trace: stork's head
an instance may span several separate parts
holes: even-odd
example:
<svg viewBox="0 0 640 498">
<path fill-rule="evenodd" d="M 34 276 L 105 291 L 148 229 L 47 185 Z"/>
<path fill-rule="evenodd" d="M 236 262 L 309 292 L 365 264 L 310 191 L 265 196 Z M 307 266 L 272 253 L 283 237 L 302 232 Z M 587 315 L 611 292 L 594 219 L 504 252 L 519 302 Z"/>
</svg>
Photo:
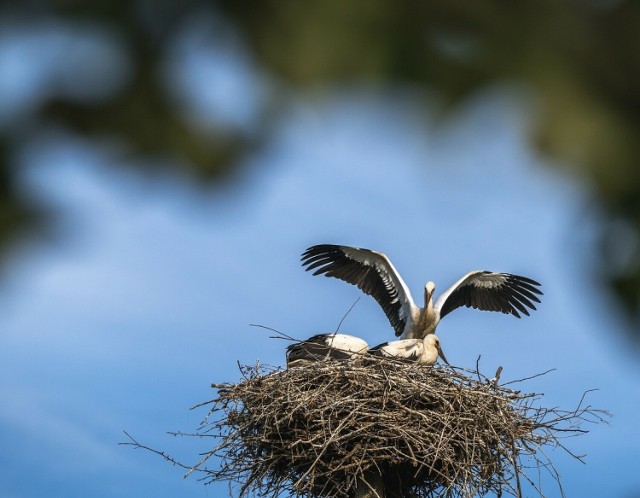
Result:
<svg viewBox="0 0 640 498">
<path fill-rule="evenodd" d="M 438 337 L 434 334 L 428 334 L 424 340 L 428 346 L 436 349 L 439 357 L 449 366 L 449 363 L 445 356 L 441 347 L 440 341 Z"/>
<path fill-rule="evenodd" d="M 432 300 L 435 289 L 435 283 L 430 281 L 425 284 L 425 305 L 427 308 Z"/>
</svg>

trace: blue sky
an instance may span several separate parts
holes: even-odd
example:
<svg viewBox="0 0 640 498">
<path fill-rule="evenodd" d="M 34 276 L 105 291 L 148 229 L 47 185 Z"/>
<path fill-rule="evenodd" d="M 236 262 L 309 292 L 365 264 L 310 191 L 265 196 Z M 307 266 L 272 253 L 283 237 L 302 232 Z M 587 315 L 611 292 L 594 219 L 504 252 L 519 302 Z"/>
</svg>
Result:
<svg viewBox="0 0 640 498">
<path fill-rule="evenodd" d="M 189 412 L 188 407 L 213 397 L 209 383 L 239 379 L 236 362 L 283 365 L 285 345 L 251 323 L 265 325 L 299 338 L 333 330 L 359 294 L 357 289 L 334 279 L 314 277 L 300 269 L 299 253 L 314 243 L 345 243 L 387 252 L 417 298 L 426 279 L 436 281 L 436 294 L 472 268 L 524 274 L 542 282 L 545 295 L 538 312 L 522 320 L 464 309 L 446 317 L 438 331 L 450 363 L 473 368 L 479 354 L 485 374 L 503 365 L 503 382 L 554 368 L 558 370 L 523 384 L 522 389 L 545 393 L 544 404 L 574 409 L 584 390 L 597 388 L 588 401 L 615 414 L 609 425 L 590 426 L 591 433 L 568 443 L 575 452 L 588 454 L 585 466 L 557 451 L 549 454 L 559 470 L 567 496 L 599 495 L 626 498 L 640 495 L 640 479 L 635 472 L 640 436 L 637 421 L 640 399 L 638 358 L 627 350 L 608 296 L 591 279 L 587 269 L 595 256 L 592 243 L 598 211 L 589 200 L 588 188 L 556 173 L 531 151 L 526 141 L 528 108 L 515 91 L 497 87 L 474 99 L 445 121 L 436 123 L 427 111 L 430 105 L 411 92 L 352 89 L 328 89 L 293 105 L 264 153 L 249 160 L 236 182 L 201 192 L 184 179 L 167 175 L 149 179 L 112 166 L 113 158 L 90 145 L 58 136 L 44 137 L 21 160 L 28 173 L 24 188 L 55 206 L 64 217 L 56 237 L 17 256 L 3 282 L 0 300 L 0 496 L 9 498 L 64 497 L 225 496 L 226 484 L 205 486 L 153 455 L 119 446 L 125 429 L 141 441 L 187 462 L 196 462 L 202 443 L 169 437 L 167 431 L 195 429 L 205 412 Z M 341 327 L 344 332 L 356 334 L 374 344 L 392 338 L 392 329 L 372 298 L 363 297 Z M 239 97 L 231 84 L 220 90 L 225 102 Z M 558 494 L 552 483 L 544 483 L 550 497 Z M 233 64 L 226 70 L 247 75 Z"/>
</svg>

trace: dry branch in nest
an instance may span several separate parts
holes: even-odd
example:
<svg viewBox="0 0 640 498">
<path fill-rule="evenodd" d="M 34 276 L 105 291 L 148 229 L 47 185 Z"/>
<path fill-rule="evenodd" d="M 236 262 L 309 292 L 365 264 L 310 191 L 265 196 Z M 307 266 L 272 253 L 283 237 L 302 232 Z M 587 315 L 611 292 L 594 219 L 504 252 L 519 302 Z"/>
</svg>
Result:
<svg viewBox="0 0 640 498">
<path fill-rule="evenodd" d="M 327 497 L 360 496 L 364 487 L 381 487 L 369 484 L 377 480 L 384 487 L 386 496 L 447 497 L 469 497 L 488 494 L 522 496 L 522 486 L 529 486 L 542 496 L 539 482 L 529 476 L 531 469 L 548 471 L 561 486 L 554 468 L 543 452 L 544 446 L 562 446 L 562 438 L 585 432 L 581 422 L 601 422 L 606 413 L 581 404 L 573 411 L 535 407 L 540 394 L 526 394 L 501 386 L 476 372 L 399 363 L 386 359 L 377 359 L 364 367 L 350 362 L 326 361 L 286 370 L 261 367 L 241 367 L 243 380 L 237 383 L 214 384 L 218 397 L 199 406 L 211 404 L 212 408 L 195 436 L 213 438 L 216 444 L 188 473 L 199 472 L 206 482 L 226 480 L 237 486 L 238 496 L 278 496 L 285 492 L 294 496 Z M 206 467 L 207 460 L 218 457 L 216 469 Z"/>
</svg>

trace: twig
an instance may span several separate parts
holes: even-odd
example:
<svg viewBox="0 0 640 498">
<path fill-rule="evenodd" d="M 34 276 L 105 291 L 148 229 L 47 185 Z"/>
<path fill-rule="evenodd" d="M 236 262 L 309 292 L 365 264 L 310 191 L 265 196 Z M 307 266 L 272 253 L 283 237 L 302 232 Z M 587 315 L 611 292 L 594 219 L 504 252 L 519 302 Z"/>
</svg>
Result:
<svg viewBox="0 0 640 498">
<path fill-rule="evenodd" d="M 557 370 L 556 368 L 552 368 L 540 373 L 527 377 L 510 381 L 502 384 L 504 386 L 510 385 L 515 383 L 519 383 L 543 376 L 549 373 Z"/>
<path fill-rule="evenodd" d="M 359 301 L 361 297 L 358 297 L 343 316 L 339 322 L 338 327 L 337 325 L 336 333 L 339 332 L 340 328 L 341 328 L 342 324 L 346 318 L 351 312 Z"/>
</svg>

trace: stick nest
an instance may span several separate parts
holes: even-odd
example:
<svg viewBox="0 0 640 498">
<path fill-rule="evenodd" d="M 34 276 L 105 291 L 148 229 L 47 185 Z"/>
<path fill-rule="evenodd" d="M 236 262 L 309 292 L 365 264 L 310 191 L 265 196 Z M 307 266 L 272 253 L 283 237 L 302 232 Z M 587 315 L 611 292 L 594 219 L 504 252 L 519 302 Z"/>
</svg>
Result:
<svg viewBox="0 0 640 498">
<path fill-rule="evenodd" d="M 522 485 L 530 486 L 541 496 L 540 482 L 534 482 L 523 469 L 547 470 L 562 488 L 552 464 L 539 450 L 546 445 L 561 446 L 561 438 L 582 433 L 581 423 L 602 421 L 604 412 L 581 406 L 571 411 L 533 407 L 540 394 L 526 394 L 500 386 L 478 373 L 449 368 L 434 368 L 416 364 L 402 364 L 386 359 L 379 359 L 365 366 L 341 361 L 326 361 L 286 370 L 261 367 L 240 367 L 244 379 L 238 383 L 213 384 L 217 398 L 197 406 L 213 405 L 196 436 L 214 438 L 217 444 L 189 472 L 203 472 L 205 481 L 229 480 L 239 495 L 277 496 L 286 493 L 293 496 L 326 497 L 356 496 L 356 489 L 370 486 L 373 476 L 383 479 L 387 496 L 448 497 L 468 497 L 488 494 L 522 496 Z M 219 457 L 217 468 L 206 468 L 205 463 L 213 456 Z"/>
</svg>

